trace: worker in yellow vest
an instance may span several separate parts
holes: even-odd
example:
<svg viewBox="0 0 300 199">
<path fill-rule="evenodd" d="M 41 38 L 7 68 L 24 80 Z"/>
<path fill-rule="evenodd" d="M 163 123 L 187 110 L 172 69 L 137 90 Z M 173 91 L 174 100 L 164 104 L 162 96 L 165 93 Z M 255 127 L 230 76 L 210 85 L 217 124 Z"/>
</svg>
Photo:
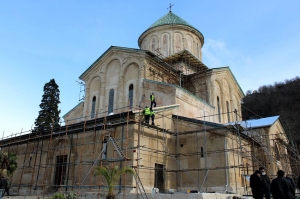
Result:
<svg viewBox="0 0 300 199">
<path fill-rule="evenodd" d="M 156 103 L 154 94 L 153 92 L 151 96 L 150 94 L 150 100 L 151 104 L 150 108 L 152 108 L 154 104 L 154 109 L 156 107 Z"/>
<path fill-rule="evenodd" d="M 150 108 L 150 116 L 152 121 L 152 125 L 154 125 L 154 121 L 155 115 L 154 110 L 153 112 L 152 108 Z"/>
<path fill-rule="evenodd" d="M 150 108 L 149 108 L 146 106 L 143 112 L 145 119 L 145 123 L 148 123 L 149 124 L 150 117 L 151 111 L 150 113 Z"/>
</svg>

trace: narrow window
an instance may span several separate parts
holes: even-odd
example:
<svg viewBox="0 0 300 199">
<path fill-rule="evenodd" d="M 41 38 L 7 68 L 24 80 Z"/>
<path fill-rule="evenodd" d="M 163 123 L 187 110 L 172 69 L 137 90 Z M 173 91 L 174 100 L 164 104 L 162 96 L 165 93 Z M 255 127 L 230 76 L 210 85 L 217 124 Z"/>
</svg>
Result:
<svg viewBox="0 0 300 199">
<path fill-rule="evenodd" d="M 92 120 L 95 116 L 95 108 L 96 102 L 96 98 L 94 95 L 92 102 L 91 116 L 91 118 Z"/>
<path fill-rule="evenodd" d="M 280 161 L 280 153 L 277 145 L 275 142 L 275 156 L 277 161 Z"/>
<path fill-rule="evenodd" d="M 30 156 L 29 161 L 29 162 L 28 166 L 31 167 L 32 156 Z"/>
<path fill-rule="evenodd" d="M 133 105 L 133 85 L 132 83 L 129 87 L 129 97 L 130 103 L 129 106 L 130 104 L 130 109 L 132 109 Z"/>
<path fill-rule="evenodd" d="M 108 114 L 113 113 L 113 109 L 114 99 L 114 89 L 111 89 L 109 92 L 109 97 L 108 110 Z"/>
<path fill-rule="evenodd" d="M 217 102 L 218 114 L 218 118 L 220 123 L 221 123 L 221 119 L 220 106 L 220 101 L 218 96 L 217 98 Z"/>
<path fill-rule="evenodd" d="M 198 59 L 200 59 L 199 53 L 199 49 L 198 44 L 197 42 L 197 47 L 196 47 Z"/>
<path fill-rule="evenodd" d="M 201 152 L 200 153 L 201 157 L 204 157 L 204 151 L 202 146 L 201 148 Z"/>
<path fill-rule="evenodd" d="M 230 116 L 229 109 L 229 105 L 228 101 L 226 101 L 227 111 L 228 123 L 230 122 Z"/>
<path fill-rule="evenodd" d="M 108 159 L 107 158 L 107 141 L 105 138 L 103 142 L 102 153 L 102 160 Z"/>
</svg>

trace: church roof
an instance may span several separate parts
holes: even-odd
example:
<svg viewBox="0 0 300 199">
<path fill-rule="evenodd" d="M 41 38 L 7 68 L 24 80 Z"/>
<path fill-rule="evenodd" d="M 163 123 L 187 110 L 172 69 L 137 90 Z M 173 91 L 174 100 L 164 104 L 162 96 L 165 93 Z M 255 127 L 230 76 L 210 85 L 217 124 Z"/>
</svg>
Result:
<svg viewBox="0 0 300 199">
<path fill-rule="evenodd" d="M 158 26 L 167 25 L 181 25 L 188 26 L 195 29 L 197 29 L 193 27 L 193 26 L 178 16 L 176 15 L 171 11 L 170 12 L 159 19 L 151 25 L 148 29 L 150 29 Z"/>
<path fill-rule="evenodd" d="M 189 27 L 195 30 L 199 35 L 201 40 L 201 43 L 203 46 L 204 42 L 204 38 L 201 32 L 194 27 L 190 24 L 178 16 L 176 15 L 171 11 L 169 11 L 169 13 L 165 15 L 156 21 L 147 29 L 142 33 L 140 37 L 146 32 L 151 29 L 157 27 L 167 25 L 180 25 Z"/>
<path fill-rule="evenodd" d="M 242 126 L 246 128 L 248 127 L 249 128 L 258 128 L 271 126 L 278 120 L 279 116 L 274 116 L 270 117 L 262 118 L 259 119 L 255 119 L 244 121 L 244 123 L 241 122 L 241 126 Z"/>
<path fill-rule="evenodd" d="M 254 119 L 245 121 L 237 122 L 239 124 L 244 128 L 259 128 L 272 126 L 279 118 L 279 116 L 270 116 L 272 117 L 267 117 L 258 119 Z M 231 122 L 224 125 L 234 125 L 235 123 L 236 122 Z"/>
</svg>

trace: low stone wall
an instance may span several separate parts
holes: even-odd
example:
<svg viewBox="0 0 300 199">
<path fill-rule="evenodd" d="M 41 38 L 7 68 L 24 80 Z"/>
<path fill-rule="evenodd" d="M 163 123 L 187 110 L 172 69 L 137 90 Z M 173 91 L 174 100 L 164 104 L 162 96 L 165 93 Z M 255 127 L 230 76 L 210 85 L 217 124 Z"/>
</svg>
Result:
<svg viewBox="0 0 300 199">
<path fill-rule="evenodd" d="M 161 194 L 157 193 L 159 194 L 147 194 L 148 198 L 151 199 L 235 199 L 233 198 L 240 199 L 252 199 L 252 197 L 245 197 L 234 194 L 211 193 L 188 193 L 190 194 L 184 193 L 165 194 Z M 50 196 L 9 196 L 9 199 L 49 199 L 52 197 Z M 81 199 L 98 199 L 98 193 L 92 192 L 87 192 L 83 194 L 80 194 L 78 198 Z M 137 194 L 126 194 L 124 198 L 129 199 L 142 199 L 141 195 L 137 196 Z M 123 194 L 118 194 L 116 198 L 117 199 L 123 199 Z M 104 199 L 106 198 L 105 194 L 100 194 L 100 199 Z M 4 199 L 8 198 L 7 196 L 3 196 Z"/>
</svg>

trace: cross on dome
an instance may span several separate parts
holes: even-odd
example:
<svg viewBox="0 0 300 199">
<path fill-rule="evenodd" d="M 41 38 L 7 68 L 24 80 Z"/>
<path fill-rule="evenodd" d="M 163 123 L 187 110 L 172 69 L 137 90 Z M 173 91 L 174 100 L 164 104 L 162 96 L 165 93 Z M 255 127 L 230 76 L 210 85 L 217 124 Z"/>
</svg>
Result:
<svg viewBox="0 0 300 199">
<path fill-rule="evenodd" d="M 170 3 L 170 6 L 166 9 L 169 9 L 169 12 L 172 12 L 171 8 L 172 10 L 172 6 L 174 6 L 175 5 Z"/>
</svg>

